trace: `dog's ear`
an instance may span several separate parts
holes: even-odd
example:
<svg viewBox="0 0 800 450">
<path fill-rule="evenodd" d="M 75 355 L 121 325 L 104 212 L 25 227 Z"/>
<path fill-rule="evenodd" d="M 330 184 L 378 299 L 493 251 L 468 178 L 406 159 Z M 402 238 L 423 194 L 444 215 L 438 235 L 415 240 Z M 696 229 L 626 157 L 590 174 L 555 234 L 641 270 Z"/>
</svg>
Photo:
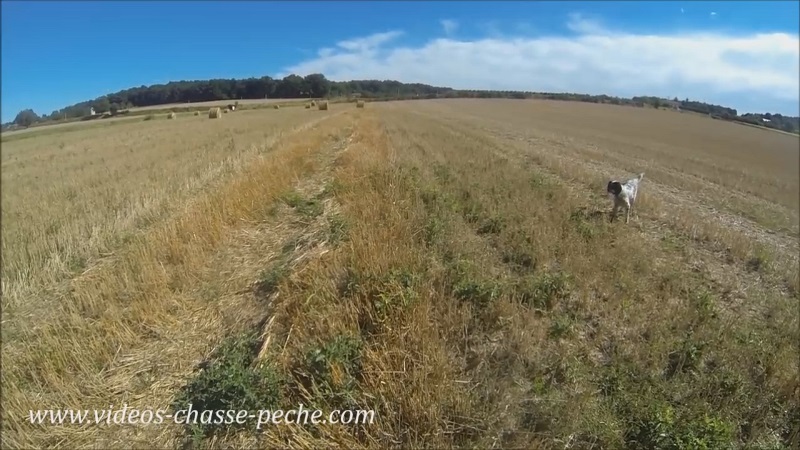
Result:
<svg viewBox="0 0 800 450">
<path fill-rule="evenodd" d="M 620 194 L 622 190 L 622 187 L 620 182 L 612 180 L 608 182 L 607 188 L 607 192 L 608 192 L 616 196 Z"/>
</svg>

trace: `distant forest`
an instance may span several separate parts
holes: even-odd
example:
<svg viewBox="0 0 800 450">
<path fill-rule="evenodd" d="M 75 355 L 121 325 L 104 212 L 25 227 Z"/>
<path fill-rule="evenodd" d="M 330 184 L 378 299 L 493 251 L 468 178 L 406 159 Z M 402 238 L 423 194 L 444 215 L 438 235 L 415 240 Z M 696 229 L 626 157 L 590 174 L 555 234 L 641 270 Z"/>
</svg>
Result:
<svg viewBox="0 0 800 450">
<path fill-rule="evenodd" d="M 40 116 L 29 109 L 20 112 L 12 123 L 4 124 L 3 128 L 16 125 L 25 127 L 39 123 L 75 119 L 90 115 L 91 107 L 98 114 L 109 113 L 113 115 L 137 107 L 224 100 L 278 98 L 283 99 L 355 97 L 377 100 L 452 98 L 487 98 L 546 99 L 624 105 L 640 107 L 667 107 L 709 115 L 714 118 L 741 122 L 800 134 L 800 118 L 767 113 L 763 114 L 750 113 L 739 115 L 736 109 L 690 100 L 669 99 L 647 96 L 629 98 L 569 93 L 542 93 L 522 91 L 464 90 L 388 80 L 359 80 L 340 82 L 331 81 L 321 74 L 311 74 L 304 77 L 292 74 L 279 80 L 268 77 L 241 79 L 220 79 L 172 82 L 165 84 L 136 87 L 66 107 L 47 115 Z"/>
</svg>

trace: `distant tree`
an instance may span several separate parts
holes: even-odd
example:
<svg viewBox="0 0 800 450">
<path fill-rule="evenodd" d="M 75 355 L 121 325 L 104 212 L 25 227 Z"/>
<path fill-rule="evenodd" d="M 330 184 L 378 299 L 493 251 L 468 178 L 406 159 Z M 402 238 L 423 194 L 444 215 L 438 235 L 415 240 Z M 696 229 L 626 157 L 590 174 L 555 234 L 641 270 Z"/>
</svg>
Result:
<svg viewBox="0 0 800 450">
<path fill-rule="evenodd" d="M 331 85 L 330 81 L 327 80 L 324 75 L 320 74 L 311 74 L 304 77 L 305 84 L 310 91 L 312 97 L 320 98 L 325 96 L 329 94 Z"/>
<path fill-rule="evenodd" d="M 14 120 L 15 124 L 26 128 L 39 121 L 39 116 L 31 109 L 26 109 L 19 112 Z"/>
<path fill-rule="evenodd" d="M 416 99 L 449 98 L 528 98 L 618 104 L 641 107 L 648 106 L 667 106 L 669 101 L 652 96 L 640 96 L 628 98 L 562 92 L 558 93 L 487 90 L 461 90 L 418 83 L 404 83 L 393 80 L 370 80 L 330 81 L 321 73 L 307 75 L 303 77 L 293 74 L 279 80 L 266 76 L 260 78 L 175 81 L 165 84 L 135 87 L 69 106 L 39 120 L 58 120 L 66 118 L 79 118 L 88 115 L 92 106 L 96 112 L 115 111 L 137 107 L 161 105 L 172 103 L 192 103 L 233 99 L 352 97 L 377 100 L 395 98 Z M 731 120 L 738 120 L 761 124 L 774 128 L 798 130 L 800 126 L 800 118 L 772 114 L 771 122 L 762 122 L 761 117 L 771 117 L 764 115 L 738 117 L 736 109 L 686 99 L 682 101 L 675 97 L 681 109 Z M 19 119 L 32 123 L 37 119 Z"/>
<path fill-rule="evenodd" d="M 307 87 L 305 78 L 292 74 L 285 77 L 281 80 L 278 83 L 275 90 L 275 95 L 280 98 L 298 98 L 304 96 L 308 96 L 310 91 Z"/>
<path fill-rule="evenodd" d="M 111 110 L 111 104 L 108 97 L 102 97 L 94 101 L 92 107 L 94 108 L 95 112 L 99 114 L 107 112 Z"/>
</svg>

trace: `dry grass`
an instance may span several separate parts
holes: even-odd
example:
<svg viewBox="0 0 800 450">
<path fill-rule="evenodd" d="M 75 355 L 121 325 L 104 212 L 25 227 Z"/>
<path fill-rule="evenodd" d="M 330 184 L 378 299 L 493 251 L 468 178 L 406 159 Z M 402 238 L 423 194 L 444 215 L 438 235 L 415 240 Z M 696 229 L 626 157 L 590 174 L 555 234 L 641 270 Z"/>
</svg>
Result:
<svg viewBox="0 0 800 450">
<path fill-rule="evenodd" d="M 365 106 L 365 102 L 362 100 L 358 100 L 356 103 L 357 108 L 364 108 Z"/>
<path fill-rule="evenodd" d="M 328 105 L 328 101 L 321 101 L 317 103 L 318 110 L 324 111 L 328 110 L 329 106 Z M 313 102 L 312 101 L 312 106 L 314 106 Z"/>
<path fill-rule="evenodd" d="M 216 108 L 211 108 L 208 113 L 208 118 L 213 119 L 221 118 L 222 114 L 222 110 L 218 107 L 214 107 Z"/>
<path fill-rule="evenodd" d="M 141 121 L 144 116 L 140 115 L 136 116 L 125 115 L 121 116 L 96 120 L 69 122 L 61 122 L 32 127 L 25 129 L 2 132 L 2 142 L 7 142 L 19 139 L 25 139 L 31 136 L 46 134 L 57 134 L 65 132 L 90 128 L 101 128 L 134 121 Z"/>
<path fill-rule="evenodd" d="M 640 225 L 612 226 L 605 220 L 609 202 L 602 195 L 603 182 L 588 186 L 583 180 L 604 180 L 605 173 L 557 161 L 548 166 L 533 164 L 559 147 L 534 140 L 515 145 L 504 127 L 491 128 L 491 119 L 508 107 L 476 103 L 470 108 L 432 103 L 401 105 L 385 104 L 377 108 L 383 124 L 363 117 L 355 143 L 339 158 L 335 196 L 350 227 L 346 242 L 305 266 L 278 288 L 280 302 L 270 332 L 271 342 L 278 342 L 271 359 L 280 372 L 290 374 L 287 404 L 312 403 L 329 409 L 351 404 L 375 409 L 380 425 L 351 428 L 324 427 L 268 431 L 273 441 L 285 445 L 399 447 L 525 447 L 569 442 L 576 447 L 618 448 L 626 446 L 660 448 L 700 445 L 717 448 L 732 442 L 789 448 L 797 440 L 797 297 L 770 280 L 765 269 L 752 267 L 752 254 L 732 261 L 708 249 L 712 242 L 695 239 L 683 225 L 658 218 L 659 193 L 644 188 Z M 306 352 L 344 341 L 359 349 L 354 361 L 329 360 L 328 374 L 310 371 Z M 694 225 L 712 228 L 718 224 L 694 216 Z M 560 141 L 571 151 L 581 151 L 581 143 Z M 248 445 L 246 434 L 225 443 Z"/>
<path fill-rule="evenodd" d="M 149 121 L 120 124 L 110 128 L 86 129 L 69 133 L 32 137 L 3 144 L 2 167 L 3 223 L 2 227 L 3 263 L 3 313 L 7 317 L 15 313 L 13 306 L 24 307 L 30 314 L 43 306 L 32 299 L 63 294 L 58 287 L 59 283 L 85 271 L 99 261 L 112 259 L 116 248 L 164 217 L 219 179 L 236 174 L 255 157 L 270 149 L 288 128 L 306 123 L 311 119 L 299 116 L 300 110 L 278 116 L 255 112 L 238 115 L 235 121 L 210 124 L 193 122 L 181 123 L 179 131 L 166 121 Z M 4 332 L 16 327 L 14 323 L 4 326 Z"/>
<path fill-rule="evenodd" d="M 2 132 L 2 138 L 4 142 L 34 135 L 49 134 L 91 128 L 103 127 L 142 119 L 147 111 L 162 111 L 169 108 L 186 108 L 181 110 L 190 113 L 196 112 L 195 108 L 216 104 L 227 105 L 228 101 L 208 102 L 183 104 L 157 105 L 149 107 L 135 108 L 129 110 L 134 114 L 126 114 L 114 117 L 106 117 L 96 120 L 70 120 L 66 122 L 50 122 L 43 124 L 38 124 L 29 128 Z M 285 107 L 302 106 L 302 99 L 271 99 L 267 101 L 243 101 L 238 110 L 247 110 L 262 109 L 278 102 Z"/>
<path fill-rule="evenodd" d="M 35 267 L 14 249 L 3 248 L 14 264 L 4 266 L 4 318 L 14 323 L 4 327 L 3 369 L 4 446 L 51 445 L 64 439 L 74 445 L 120 442 L 125 431 L 111 430 L 75 434 L 75 430 L 31 427 L 22 420 L 28 408 L 73 403 L 93 408 L 123 400 L 131 404 L 167 404 L 181 375 L 229 329 L 220 328 L 219 318 L 231 311 L 240 319 L 248 308 L 260 312 L 250 299 L 227 310 L 225 299 L 208 297 L 209 291 L 195 289 L 204 278 L 224 283 L 211 263 L 216 250 L 237 227 L 269 217 L 269 205 L 299 177 L 305 177 L 314 168 L 316 151 L 332 139 L 329 126 L 344 134 L 346 122 L 333 116 L 331 124 L 323 128 L 291 113 L 279 116 L 243 114 L 213 127 L 184 123 L 180 134 L 165 126 L 143 130 L 128 130 L 130 137 L 150 136 L 160 144 L 145 152 L 148 144 L 131 140 L 129 144 L 142 146 L 137 153 L 127 152 L 124 146 L 109 150 L 108 136 L 83 136 L 81 143 L 94 150 L 83 162 L 118 153 L 125 157 L 115 163 L 129 169 L 122 173 L 110 167 L 91 168 L 91 177 L 74 179 L 84 183 L 83 200 L 98 209 L 93 214 L 61 219 L 55 210 L 48 211 L 48 221 L 60 220 L 73 235 L 51 237 L 59 246 L 50 250 L 50 257 L 67 259 L 58 253 L 86 235 L 79 230 L 102 223 L 111 230 L 95 229 L 95 245 L 105 245 L 106 259 L 86 261 L 87 270 L 71 266 L 58 274 L 49 274 L 46 267 Z M 115 223 L 115 218 L 150 213 L 149 224 Z M 4 208 L 17 206 L 27 192 L 15 190 L 4 201 Z M 139 163 L 145 174 L 161 182 L 155 189 L 141 183 L 142 173 L 130 165 Z M 18 244 L 24 229 L 11 236 L 4 220 L 4 244 Z M 102 196 L 106 192 L 123 201 L 140 200 L 132 205 L 115 205 Z M 19 280 L 19 268 L 22 263 L 29 264 L 29 278 Z M 43 277 L 68 275 L 73 278 L 62 283 Z M 166 376 L 153 384 L 143 380 L 158 373 Z M 285 134 L 293 124 L 306 132 L 290 135 Z M 103 238 L 124 237 L 120 242 L 103 242 Z M 161 205 L 135 204 L 161 200 Z M 38 310 L 34 322 L 26 318 Z M 248 271 L 239 266 L 237 272 L 256 274 Z M 127 137 L 122 133 L 112 140 Z"/>
<path fill-rule="evenodd" d="M 150 136 L 160 147 L 112 162 L 141 165 L 141 170 L 81 172 L 68 165 L 50 164 L 80 180 L 89 211 L 107 189 L 123 198 L 163 198 L 162 213 L 125 239 L 108 245 L 110 256 L 58 274 L 71 288 L 40 279 L 41 289 L 4 304 L 3 446 L 199 446 L 213 448 L 269 446 L 316 448 L 456 447 L 719 448 L 729 444 L 788 449 L 797 444 L 798 332 L 796 266 L 796 235 L 738 215 L 728 198 L 740 198 L 742 211 L 786 212 L 789 227 L 798 213 L 778 187 L 797 185 L 797 175 L 770 166 L 794 158 L 782 140 L 763 142 L 762 158 L 750 160 L 738 147 L 764 141 L 759 129 L 716 127 L 719 122 L 658 111 L 637 111 L 629 117 L 623 108 L 552 104 L 548 102 L 421 101 L 375 104 L 370 116 L 343 109 L 300 133 L 276 137 L 266 148 L 257 143 L 265 120 L 280 126 L 305 123 L 300 110 L 273 117 L 249 113 L 210 126 L 187 122 L 176 125 L 144 121 L 128 137 Z M 374 408 L 376 425 L 272 426 L 258 434 L 252 427 L 191 436 L 176 426 L 124 427 L 34 427 L 19 418 L 33 407 L 166 406 L 177 401 L 245 402 L 241 388 L 258 398 L 258 407 Z M 608 223 L 604 179 L 636 172 L 642 164 L 646 173 L 638 215 L 629 226 Z M 236 157 L 236 168 L 191 191 L 175 188 L 221 155 L 235 154 L 224 143 L 250 135 L 259 149 Z M 96 149 L 90 161 L 106 157 L 107 141 L 118 142 L 109 155 L 119 155 L 126 135 L 95 133 L 75 140 Z M 49 271 L 39 258 L 4 271 L 4 292 L 9 279 L 31 282 Z M 77 198 L 32 193 L 50 204 L 31 219 L 65 222 L 58 207 Z M 14 149 L 14 160 L 57 153 L 43 136 L 35 147 Z M 117 206 L 109 203 L 98 216 L 76 214 L 75 223 L 113 223 Z M 58 236 L 65 244 L 44 250 L 49 256 L 86 239 L 79 226 Z M 38 296 L 60 300 L 35 320 L 25 304 Z M 4 215 L 27 204 L 23 185 L 3 200 Z M 191 138 L 222 146 L 203 157 L 171 147 L 193 148 Z M 3 220 L 3 246 L 43 227 L 30 226 L 8 235 Z M 4 189 L 8 174 L 25 174 L 3 149 Z M 738 181 L 724 175 L 739 157 L 749 163 Z M 31 169 L 59 188 L 64 183 L 40 166 Z M 140 179 L 158 180 L 158 194 L 149 194 Z M 35 235 L 17 250 L 45 244 L 44 236 Z M 744 202 L 749 189 L 776 194 Z M 245 359 L 248 367 L 218 365 L 225 360 Z M 247 384 L 250 371 L 270 386 Z M 245 344 L 254 332 L 257 342 L 252 353 Z M 677 136 L 661 129 L 683 129 Z M 123 234 L 112 227 L 105 236 Z"/>
</svg>

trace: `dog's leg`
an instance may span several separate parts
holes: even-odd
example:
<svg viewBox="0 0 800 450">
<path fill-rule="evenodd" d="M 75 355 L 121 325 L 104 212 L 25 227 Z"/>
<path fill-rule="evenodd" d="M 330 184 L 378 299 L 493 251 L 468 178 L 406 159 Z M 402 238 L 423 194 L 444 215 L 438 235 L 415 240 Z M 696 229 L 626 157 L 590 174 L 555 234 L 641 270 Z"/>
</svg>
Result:
<svg viewBox="0 0 800 450">
<path fill-rule="evenodd" d="M 610 222 L 612 222 L 613 223 L 615 218 L 617 214 L 617 208 L 618 210 L 616 203 L 615 203 L 612 209 L 611 213 Z"/>
<path fill-rule="evenodd" d="M 627 223 L 628 225 L 630 216 L 631 208 L 629 205 L 626 209 L 626 225 Z"/>
</svg>

